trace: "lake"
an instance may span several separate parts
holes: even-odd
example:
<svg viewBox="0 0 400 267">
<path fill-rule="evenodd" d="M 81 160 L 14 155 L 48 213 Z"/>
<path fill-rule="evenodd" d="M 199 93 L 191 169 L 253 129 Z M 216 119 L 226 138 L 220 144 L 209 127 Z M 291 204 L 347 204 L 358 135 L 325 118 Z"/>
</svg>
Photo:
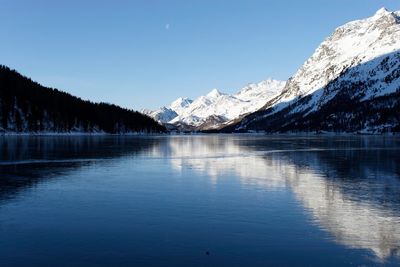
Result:
<svg viewBox="0 0 400 267">
<path fill-rule="evenodd" d="M 0 266 L 381 266 L 400 266 L 400 137 L 380 136 L 336 136 L 195 135 L 191 136 L 0 136 Z"/>
</svg>

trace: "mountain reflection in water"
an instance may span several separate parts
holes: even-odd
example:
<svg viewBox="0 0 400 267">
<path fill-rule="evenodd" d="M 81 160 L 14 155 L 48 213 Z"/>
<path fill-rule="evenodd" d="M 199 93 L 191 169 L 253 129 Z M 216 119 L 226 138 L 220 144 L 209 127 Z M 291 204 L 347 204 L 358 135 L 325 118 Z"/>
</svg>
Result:
<svg viewBox="0 0 400 267">
<path fill-rule="evenodd" d="M 371 251 L 379 261 L 383 262 L 390 257 L 400 257 L 400 165 L 400 139 L 396 137 L 373 136 L 369 137 L 355 136 L 338 136 L 334 137 L 312 136 L 258 136 L 236 135 L 201 135 L 197 136 L 127 137 L 106 136 L 88 137 L 5 137 L 1 139 L 0 168 L 1 173 L 0 186 L 0 209 L 6 203 L 11 202 L 24 192 L 38 184 L 67 173 L 72 173 L 86 166 L 95 166 L 100 168 L 116 162 L 125 162 L 123 166 L 129 166 L 138 160 L 143 163 L 150 161 L 166 163 L 173 173 L 194 172 L 210 180 L 212 186 L 217 186 L 224 179 L 239 179 L 244 188 L 249 189 L 260 188 L 267 193 L 271 191 L 287 191 L 294 196 L 306 213 L 311 223 L 328 233 L 333 240 L 344 247 Z M 145 213 L 147 209 L 139 207 L 140 211 Z M 140 192 L 145 196 L 149 196 L 147 191 Z M 154 217 L 154 221 L 158 223 L 158 217 Z"/>
<path fill-rule="evenodd" d="M 400 256 L 400 168 L 398 164 L 400 160 L 399 149 L 400 140 L 381 137 L 291 137 L 249 138 L 216 136 L 212 138 L 203 136 L 181 137 L 167 139 L 168 148 L 163 151 L 154 151 L 155 155 L 170 156 L 171 163 L 178 172 L 187 167 L 205 173 L 212 178 L 214 183 L 218 183 L 218 177 L 231 173 L 241 178 L 243 183 L 262 185 L 268 190 L 276 190 L 283 187 L 290 188 L 301 203 L 310 213 L 314 222 L 333 236 L 335 241 L 348 247 L 371 250 L 381 261 L 390 256 Z"/>
</svg>

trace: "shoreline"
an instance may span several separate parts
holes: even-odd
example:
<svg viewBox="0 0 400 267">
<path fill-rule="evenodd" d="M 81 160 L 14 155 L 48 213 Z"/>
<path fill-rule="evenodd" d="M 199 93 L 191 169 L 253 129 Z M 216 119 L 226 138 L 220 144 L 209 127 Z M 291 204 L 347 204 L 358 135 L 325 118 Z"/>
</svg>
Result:
<svg viewBox="0 0 400 267">
<path fill-rule="evenodd" d="M 314 132 L 293 132 L 279 133 L 257 132 L 236 132 L 228 133 L 220 132 L 222 133 L 214 132 L 210 133 L 198 132 L 178 132 L 156 133 L 109 133 L 101 132 L 99 133 L 81 132 L 17 132 L 4 132 L 0 133 L 0 137 L 23 136 L 32 137 L 47 136 L 51 137 L 64 136 L 72 137 L 73 136 L 91 136 L 95 137 L 100 136 L 164 136 L 198 136 L 221 135 L 232 135 L 255 136 L 400 136 L 400 133 L 396 132 L 389 132 L 381 133 L 377 132 L 373 133 L 359 132 L 322 132 L 318 133 Z"/>
</svg>

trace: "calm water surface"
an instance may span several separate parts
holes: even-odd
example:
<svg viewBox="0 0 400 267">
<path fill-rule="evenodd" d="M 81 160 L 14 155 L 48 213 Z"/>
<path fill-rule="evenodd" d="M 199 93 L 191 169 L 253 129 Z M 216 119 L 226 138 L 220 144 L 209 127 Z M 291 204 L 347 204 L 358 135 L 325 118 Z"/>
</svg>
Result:
<svg viewBox="0 0 400 267">
<path fill-rule="evenodd" d="M 31 137 L 0 137 L 0 266 L 400 266 L 400 138 L 379 136 L 371 137 L 357 137 L 209 135 L 205 136 L 120 137 L 111 136 Z"/>
</svg>

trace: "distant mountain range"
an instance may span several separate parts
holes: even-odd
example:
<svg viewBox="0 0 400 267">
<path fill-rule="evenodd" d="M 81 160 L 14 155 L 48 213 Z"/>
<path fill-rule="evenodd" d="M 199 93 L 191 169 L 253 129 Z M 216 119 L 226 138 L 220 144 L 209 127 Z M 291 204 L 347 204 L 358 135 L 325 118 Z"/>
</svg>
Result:
<svg viewBox="0 0 400 267">
<path fill-rule="evenodd" d="M 175 110 L 173 105 L 151 112 L 145 113 L 171 128 L 175 127 L 182 130 L 212 130 L 220 132 L 252 132 L 256 131 L 269 132 L 344 132 L 371 133 L 400 132 L 400 11 L 391 12 L 383 7 L 370 18 L 350 22 L 338 28 L 318 47 L 314 53 L 286 83 L 270 80 L 248 86 L 235 95 L 224 95 L 215 90 L 193 101 L 186 99 L 176 100 L 183 103 L 181 109 Z"/>
<path fill-rule="evenodd" d="M 140 113 L 125 109 L 111 104 L 103 103 L 94 103 L 80 99 L 69 94 L 58 90 L 44 87 L 19 73 L 4 66 L 0 66 L 0 133 L 115 133 L 119 134 L 134 133 L 153 133 L 166 132 L 165 128 L 152 119 Z"/>
<path fill-rule="evenodd" d="M 253 113 L 265 105 L 266 102 L 280 94 L 286 82 L 269 79 L 256 84 L 250 84 L 241 89 L 238 93 L 232 95 L 221 93 L 215 88 L 205 96 L 201 96 L 193 100 L 186 98 L 179 98 L 173 102 L 170 106 L 161 108 L 154 111 L 143 110 L 142 112 L 148 115 L 161 123 L 165 124 L 171 129 L 175 129 L 185 131 L 195 131 L 215 129 L 221 127 L 242 116 Z"/>
</svg>

